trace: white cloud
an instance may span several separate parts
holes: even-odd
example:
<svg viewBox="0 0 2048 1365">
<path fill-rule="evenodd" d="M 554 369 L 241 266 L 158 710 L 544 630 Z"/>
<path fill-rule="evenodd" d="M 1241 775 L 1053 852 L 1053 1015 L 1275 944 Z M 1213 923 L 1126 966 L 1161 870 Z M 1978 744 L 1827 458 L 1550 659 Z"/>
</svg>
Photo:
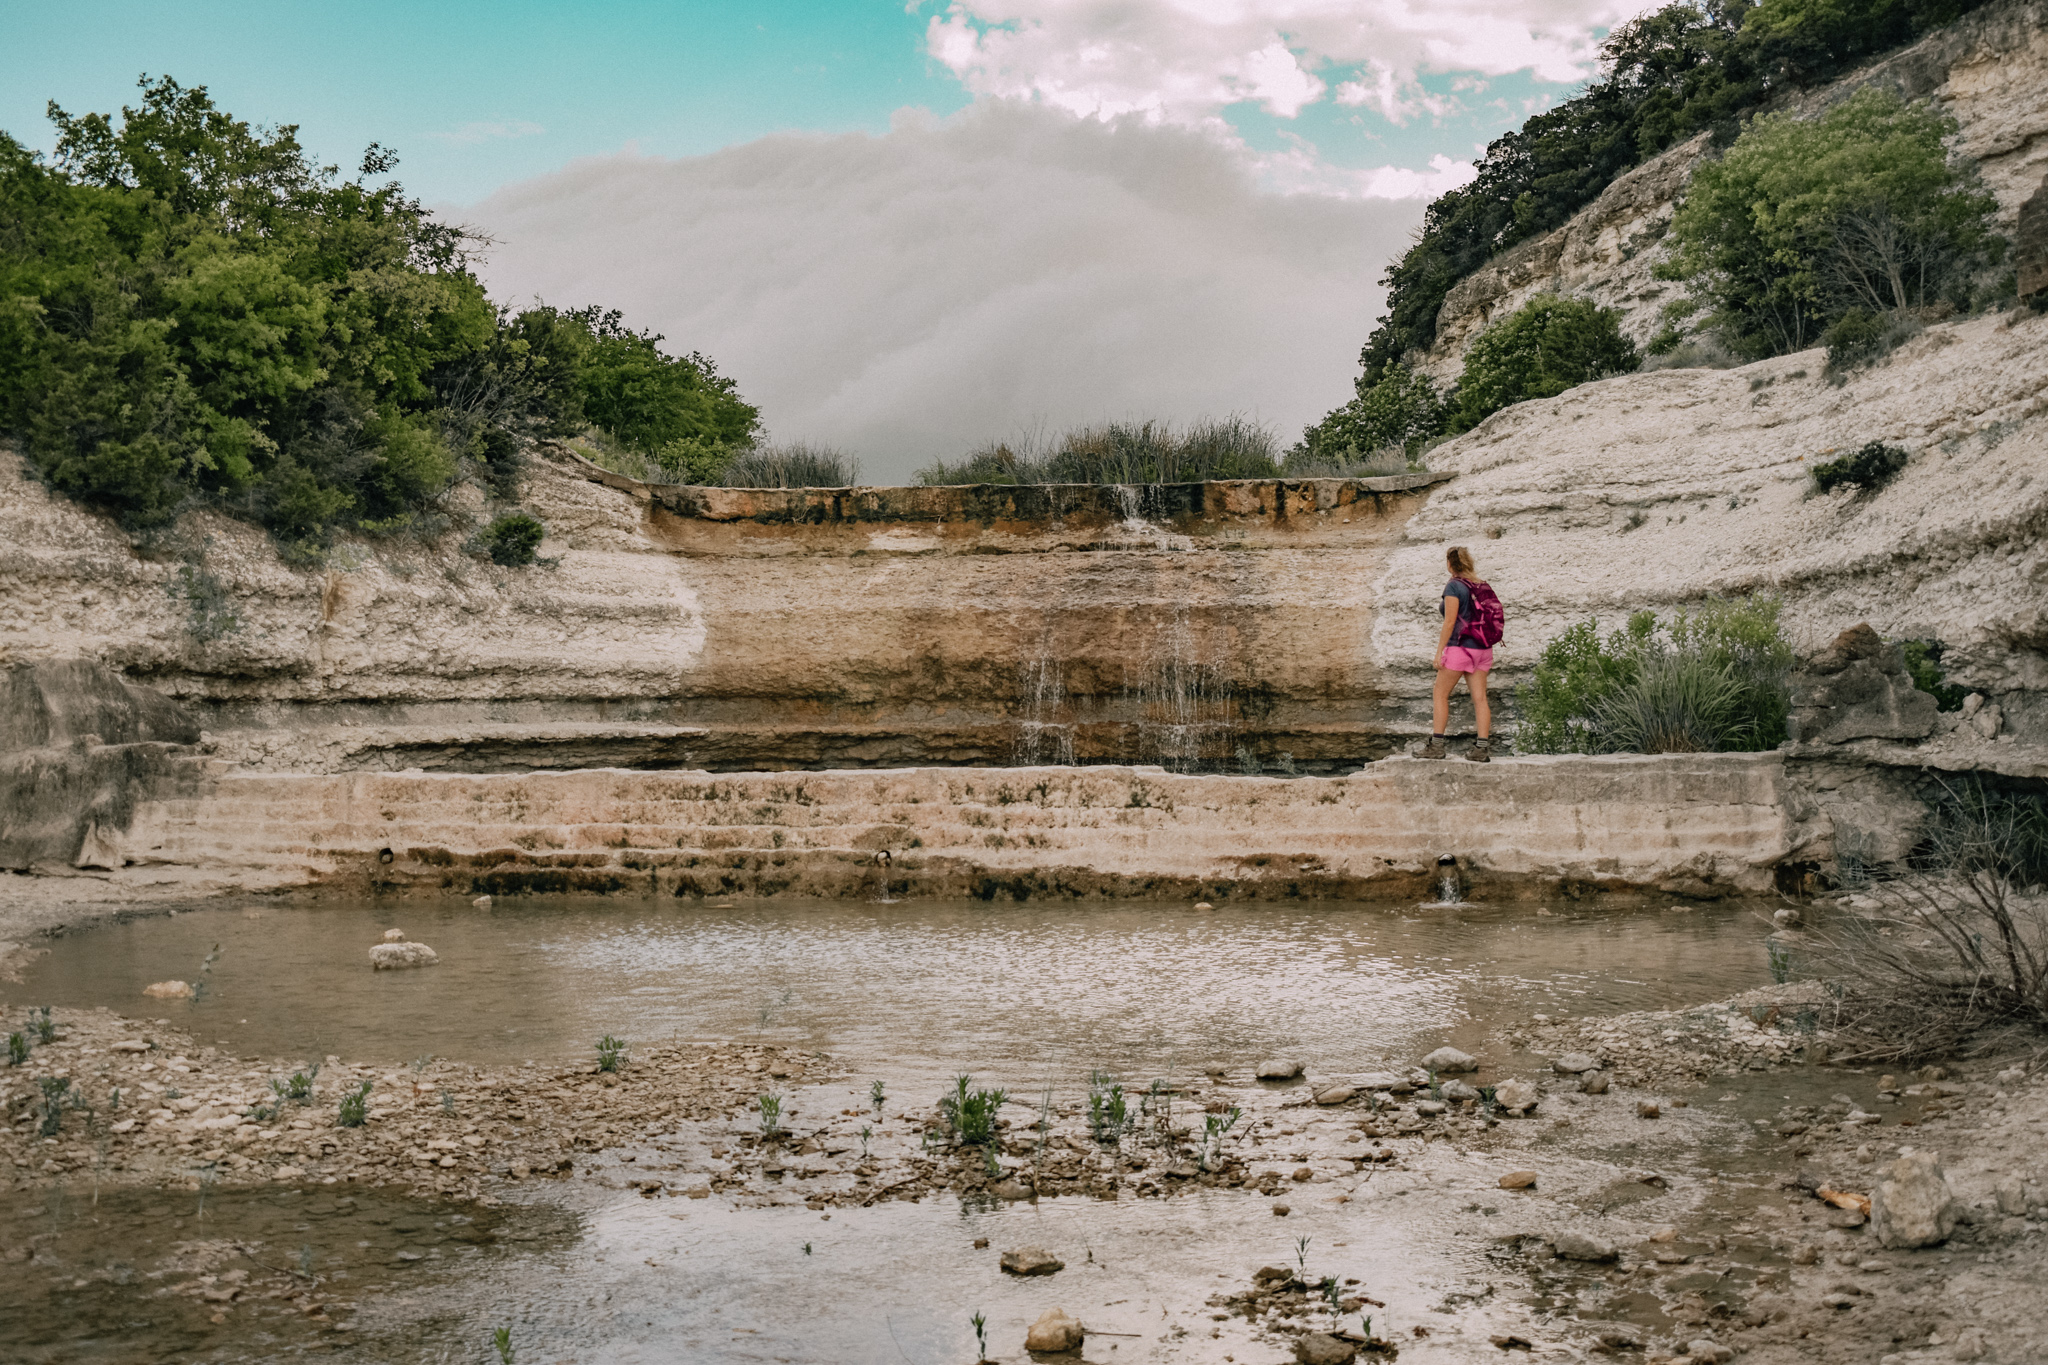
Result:
<svg viewBox="0 0 2048 1365">
<path fill-rule="evenodd" d="M 546 130 L 540 125 L 525 121 L 498 122 L 482 121 L 467 123 L 451 131 L 428 132 L 425 136 L 454 145 L 473 145 L 492 140 L 512 139 L 543 134 Z"/>
<path fill-rule="evenodd" d="M 1432 111 L 1416 78 L 1423 72 L 1469 72 L 1493 76 L 1526 69 L 1546 82 L 1575 83 L 1591 75 L 1597 53 L 1593 33 L 1653 6 L 1654 0 L 1213 0 L 952 0 L 927 26 L 927 50 L 976 94 L 1029 99 L 1091 117 L 1141 114 L 1156 121 L 1201 127 L 1232 103 L 1255 102 L 1272 114 L 1290 118 L 1325 96 L 1333 77 L 1339 104 L 1369 105 L 1396 123 Z"/>
<path fill-rule="evenodd" d="M 617 306 L 681 350 L 702 348 L 736 379 L 779 439 L 824 439 L 855 451 L 872 479 L 904 479 L 917 465 L 1038 424 L 1054 429 L 1124 415 L 1177 419 L 1242 410 L 1277 425 L 1284 442 L 1348 395 L 1357 351 L 1383 304 L 1377 276 L 1420 217 L 1420 200 L 1273 193 L 1261 181 L 1281 172 L 1202 132 L 1148 123 L 1142 115 L 1099 121 L 1021 102 L 985 100 L 949 119 L 901 113 L 887 135 L 778 136 L 679 161 L 625 155 L 592 160 L 501 190 L 463 215 L 500 240 L 487 273 L 496 296 Z M 1382 184 L 1377 193 L 1427 194 L 1426 176 L 1457 173 L 1443 158 L 1412 185 Z"/>
</svg>

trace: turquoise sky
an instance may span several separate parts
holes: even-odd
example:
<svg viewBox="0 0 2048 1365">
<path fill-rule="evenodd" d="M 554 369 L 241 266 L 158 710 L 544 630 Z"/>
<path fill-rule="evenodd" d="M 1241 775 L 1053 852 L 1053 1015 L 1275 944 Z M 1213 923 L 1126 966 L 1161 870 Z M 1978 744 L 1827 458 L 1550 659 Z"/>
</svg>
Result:
<svg viewBox="0 0 2048 1365">
<path fill-rule="evenodd" d="M 49 147 L 44 101 L 54 99 L 72 112 L 117 109 L 143 70 L 210 87 L 220 105 L 255 122 L 298 122 L 309 149 L 348 168 L 372 139 L 401 151 L 401 179 L 430 200 L 472 202 L 500 185 L 556 169 L 575 157 L 615 152 L 630 144 L 649 156 L 697 155 L 786 129 L 883 132 L 893 111 L 908 105 L 951 114 L 971 99 L 951 73 L 924 52 L 925 29 L 938 4 L 907 9 L 901 0 L 727 4 L 658 3 L 540 4 L 519 0 L 325 4 L 65 0 L 61 3 L 0 2 L 0 126 L 32 146 Z M 1304 137 L 1333 165 L 1424 167 L 1433 153 L 1469 160 L 1475 147 L 1524 118 L 1532 104 L 1566 90 L 1518 72 L 1465 93 L 1460 114 L 1402 125 L 1324 101 L 1289 121 L 1242 104 L 1225 115 L 1253 147 L 1272 151 Z M 1453 77 L 1425 76 L 1425 87 L 1447 92 Z"/>
</svg>

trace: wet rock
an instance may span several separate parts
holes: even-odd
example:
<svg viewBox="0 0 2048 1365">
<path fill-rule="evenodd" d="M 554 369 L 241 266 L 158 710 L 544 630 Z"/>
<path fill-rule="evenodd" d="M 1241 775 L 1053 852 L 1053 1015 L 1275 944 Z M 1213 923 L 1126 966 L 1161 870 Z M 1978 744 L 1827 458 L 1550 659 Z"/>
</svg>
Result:
<svg viewBox="0 0 2048 1365">
<path fill-rule="evenodd" d="M 1870 1219 L 1879 1244 L 1888 1248 L 1906 1248 L 1938 1245 L 1950 1238 L 1957 1220 L 1956 1202 L 1936 1155 L 1930 1152 L 1915 1152 L 1902 1156 L 1890 1166 L 1872 1194 Z"/>
<path fill-rule="evenodd" d="M 1535 1108 L 1541 1095 L 1533 1084 L 1517 1079 L 1502 1083 L 1495 1091 L 1495 1101 L 1504 1110 L 1513 1114 L 1527 1113 Z"/>
<path fill-rule="evenodd" d="M 1272 1212 L 1274 1216 L 1281 1217 L 1285 1217 L 1289 1215 L 1291 1211 L 1290 1206 L 1284 1203 L 1277 1203 L 1272 1206 Z"/>
<path fill-rule="evenodd" d="M 1007 1179 L 998 1182 L 990 1187 L 990 1192 L 994 1197 L 1008 1201 L 1018 1201 L 1030 1199 L 1034 1193 L 1031 1186 L 1015 1179 Z"/>
<path fill-rule="evenodd" d="M 1640 1101 L 1637 1106 L 1638 1117 L 1645 1119 L 1658 1119 L 1661 1115 L 1661 1106 L 1655 1101 Z"/>
<path fill-rule="evenodd" d="M 1553 1059 L 1552 1066 L 1558 1074 L 1573 1075 L 1600 1070 L 1600 1064 L 1598 1060 L 1584 1053 L 1572 1052 Z"/>
<path fill-rule="evenodd" d="M 1445 1102 L 1437 1100 L 1423 1100 L 1416 1103 L 1415 1108 L 1417 1113 L 1426 1117 L 1437 1117 L 1443 1115 L 1449 1107 Z"/>
<path fill-rule="evenodd" d="M 473 907 L 481 909 L 488 909 L 492 906 L 493 898 L 487 894 L 475 898 L 472 902 Z"/>
<path fill-rule="evenodd" d="M 1590 1262 L 1608 1262 L 1618 1259 L 1618 1250 L 1613 1243 L 1585 1234 L 1574 1232 L 1568 1232 L 1558 1236 L 1553 1243 L 1554 1252 L 1559 1258 Z"/>
<path fill-rule="evenodd" d="M 1355 1359 L 1358 1350 L 1355 1345 L 1323 1332 L 1308 1332 L 1296 1341 L 1293 1358 L 1302 1365 L 1346 1365 Z"/>
<path fill-rule="evenodd" d="M 1258 1064 L 1255 1074 L 1258 1080 L 1287 1080 L 1303 1075 L 1304 1065 L 1298 1060 L 1274 1058 L 1263 1061 Z"/>
<path fill-rule="evenodd" d="M 1534 1342 L 1518 1334 L 1507 1333 L 1491 1335 L 1489 1339 L 1494 1346 L 1502 1350 L 1513 1350 L 1534 1351 Z"/>
<path fill-rule="evenodd" d="M 145 997 L 160 999 L 188 999 L 194 995 L 193 986 L 181 980 L 170 980 L 150 984 L 144 988 L 143 993 Z"/>
<path fill-rule="evenodd" d="M 1687 1346 L 1686 1353 L 1691 1360 L 1697 1362 L 1709 1362 L 1713 1365 L 1722 1365 L 1734 1359 L 1736 1353 L 1733 1349 L 1707 1338 L 1692 1340 Z"/>
<path fill-rule="evenodd" d="M 381 943 L 368 949 L 373 970 L 393 970 L 436 965 L 439 957 L 431 947 L 417 942 L 402 941 Z"/>
<path fill-rule="evenodd" d="M 1586 1074 L 1581 1077 L 1579 1088 L 1582 1093 L 1593 1095 L 1603 1095 L 1609 1092 L 1610 1078 L 1604 1073 L 1595 1071 Z"/>
<path fill-rule="evenodd" d="M 1530 1170 L 1519 1170 L 1502 1175 L 1497 1183 L 1501 1189 L 1514 1190 L 1533 1188 L 1536 1184 L 1538 1177 L 1537 1172 Z"/>
<path fill-rule="evenodd" d="M 1645 1331 L 1636 1325 L 1623 1323 L 1599 1323 L 1595 1329 L 1595 1336 L 1599 1344 L 1611 1350 L 1640 1350 L 1645 1341 Z"/>
<path fill-rule="evenodd" d="M 1335 1084 L 1316 1089 L 1312 1095 L 1316 1104 L 1325 1106 L 1343 1104 L 1356 1096 L 1357 1092 L 1356 1088 L 1347 1084 Z"/>
<path fill-rule="evenodd" d="M 1477 1088 L 1456 1079 L 1445 1082 L 1440 1088 L 1440 1093 L 1446 1101 L 1456 1102 L 1475 1101 L 1481 1098 L 1481 1093 Z"/>
<path fill-rule="evenodd" d="M 407 934 L 400 928 L 394 927 L 386 930 L 381 937 L 383 942 L 390 943 L 406 942 Z"/>
<path fill-rule="evenodd" d="M 1205 901 L 1196 902 L 1193 908 L 1199 912 L 1213 911 L 1215 907 L 1213 903 Z"/>
<path fill-rule="evenodd" d="M 1430 1071 L 1440 1073 L 1461 1073 L 1475 1071 L 1479 1061 L 1471 1055 L 1447 1046 L 1433 1051 L 1422 1059 L 1420 1065 Z"/>
<path fill-rule="evenodd" d="M 1080 1350 L 1085 1338 L 1085 1328 L 1081 1322 L 1067 1315 L 1062 1309 L 1056 1307 L 1048 1310 L 1028 1329 L 1024 1349 L 1035 1352 L 1066 1352 Z"/>
<path fill-rule="evenodd" d="M 1053 1274 L 1064 1268 L 1064 1262 L 1045 1249 L 1034 1247 L 1025 1247 L 1001 1253 L 1000 1267 L 1003 1272 L 1020 1276 L 1043 1276 Z"/>
</svg>

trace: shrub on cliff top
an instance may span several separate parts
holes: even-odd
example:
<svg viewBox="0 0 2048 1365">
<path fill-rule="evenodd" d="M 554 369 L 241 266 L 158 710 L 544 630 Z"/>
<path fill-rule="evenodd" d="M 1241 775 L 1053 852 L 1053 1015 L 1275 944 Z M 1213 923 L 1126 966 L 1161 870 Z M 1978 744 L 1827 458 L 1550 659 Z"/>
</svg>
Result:
<svg viewBox="0 0 2048 1365">
<path fill-rule="evenodd" d="M 1583 383 L 1606 376 L 1634 370 L 1641 361 L 1634 345 L 1619 332 L 1621 313 L 1583 300 L 1546 295 L 1537 297 L 1486 329 L 1470 347 L 1445 427 L 1455 433 L 1470 429 L 1495 412 L 1522 401 L 1554 396 Z"/>
<path fill-rule="evenodd" d="M 992 444 L 973 452 L 956 465 L 938 461 L 917 472 L 918 483 L 929 486 L 960 484 L 1093 484 L 1134 485 L 1274 477 L 1281 471 L 1275 461 L 1272 432 L 1259 424 L 1236 414 L 1220 419 L 1198 419 L 1183 430 L 1161 421 L 1115 422 L 1069 431 L 1042 449 L 1030 441 Z"/>
</svg>

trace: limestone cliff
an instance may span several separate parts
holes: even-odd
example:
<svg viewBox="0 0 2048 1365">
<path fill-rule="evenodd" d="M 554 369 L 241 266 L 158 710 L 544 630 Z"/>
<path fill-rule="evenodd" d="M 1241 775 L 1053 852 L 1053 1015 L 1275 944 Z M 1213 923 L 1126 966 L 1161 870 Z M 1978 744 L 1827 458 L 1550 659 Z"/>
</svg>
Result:
<svg viewBox="0 0 2048 1365">
<path fill-rule="evenodd" d="M 1661 327 L 1661 307 L 1678 296 L 1677 286 L 1653 278 L 1670 219 L 1695 167 L 1712 154 L 1709 134 L 1702 134 L 1627 172 L 1562 227 L 1512 248 L 1457 284 L 1438 311 L 1436 341 L 1417 367 L 1445 383 L 1462 373 L 1464 353 L 1486 326 L 1544 292 L 1579 297 L 1622 311 L 1624 332 L 1641 344 Z M 2048 179 L 2048 4 L 2041 0 L 2006 0 L 1986 7 L 1878 62 L 1783 105 L 1799 115 L 1814 114 L 1867 86 L 1889 89 L 1908 99 L 1931 98 L 1960 124 L 1956 151 L 1976 161 L 1997 202 L 2001 229 L 2012 234 L 2020 207 Z"/>
</svg>

